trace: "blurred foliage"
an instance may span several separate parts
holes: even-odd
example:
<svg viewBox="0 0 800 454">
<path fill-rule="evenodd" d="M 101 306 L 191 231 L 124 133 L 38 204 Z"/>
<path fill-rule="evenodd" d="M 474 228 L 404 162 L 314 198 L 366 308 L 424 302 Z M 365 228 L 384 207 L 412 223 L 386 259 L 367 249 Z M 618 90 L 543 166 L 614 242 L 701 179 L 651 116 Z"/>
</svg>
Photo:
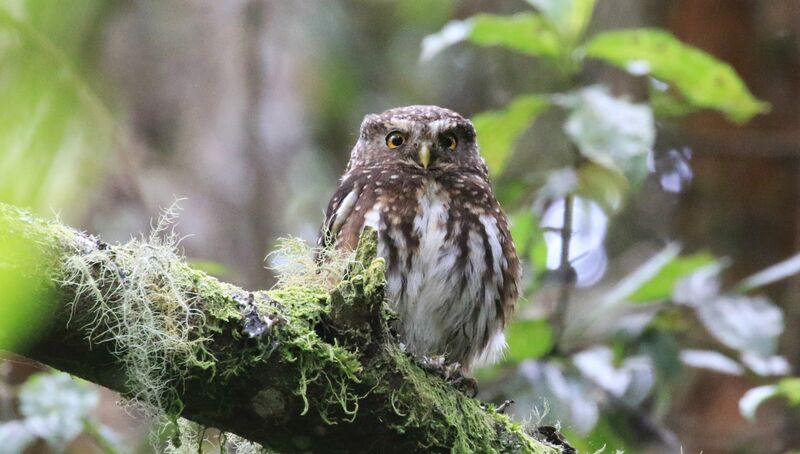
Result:
<svg viewBox="0 0 800 454">
<path fill-rule="evenodd" d="M 485 138 L 480 136 L 480 146 L 488 167 L 494 173 L 500 174 L 504 168 L 511 151 L 522 134 L 528 129 L 535 119 L 549 104 L 547 98 L 537 95 L 519 96 L 504 109 L 499 111 L 484 112 L 474 117 L 473 121 L 477 130 L 482 131 L 490 131 Z"/>
<path fill-rule="evenodd" d="M 715 260 L 714 257 L 707 253 L 698 253 L 691 255 L 677 258 L 665 264 L 662 268 L 658 270 L 656 275 L 651 278 L 643 285 L 639 288 L 629 297 L 632 302 L 645 302 L 662 301 L 671 297 L 673 288 L 679 279 L 688 275 L 707 265 L 713 264 Z"/>
<path fill-rule="evenodd" d="M 54 1 L 4 1 L 0 6 L 0 141 L 0 201 L 31 208 L 37 214 L 48 214 L 74 205 L 76 200 L 84 197 L 103 160 L 111 138 L 111 116 L 86 82 L 83 71 L 87 63 L 84 56 L 93 33 L 93 23 L 102 12 L 103 2 L 96 0 L 76 0 L 66 9 Z M 29 342 L 48 321 L 51 312 L 50 277 L 39 275 L 41 257 L 36 255 L 33 240 L 0 221 L 0 349 L 17 349 Z M 6 435 L 12 430 L 21 447 L 27 436 L 35 438 L 43 435 L 47 428 L 40 425 L 36 428 L 16 422 L 4 428 Z M 19 430 L 28 430 L 28 436 L 20 435 Z"/>
<path fill-rule="evenodd" d="M 99 423 L 91 413 L 100 401 L 97 388 L 86 382 L 73 379 L 65 373 L 39 373 L 32 376 L 18 389 L 19 411 L 22 418 L 0 423 L 0 444 L 3 453 L 12 454 L 30 452 L 25 449 L 38 440 L 44 441 L 54 452 L 67 452 L 67 447 L 82 434 L 86 434 L 105 453 L 115 453 L 119 444 L 117 435 L 109 428 Z"/>
<path fill-rule="evenodd" d="M 0 6 L 0 102 L 3 108 L 0 112 L 0 201 L 29 207 L 39 214 L 68 207 L 83 196 L 105 158 L 111 137 L 111 116 L 87 83 L 83 70 L 87 63 L 84 55 L 92 38 L 93 24 L 102 11 L 104 2 L 96 0 L 78 0 L 71 2 L 69 8 L 59 7 L 57 1 L 5 1 Z"/>
<path fill-rule="evenodd" d="M 534 10 L 507 16 L 483 14 L 451 22 L 422 41 L 421 59 L 426 62 L 452 45 L 465 41 L 481 46 L 497 46 L 537 60 L 538 66 L 559 74 L 558 92 L 522 93 L 500 109 L 477 114 L 474 118 L 481 148 L 511 219 L 511 230 L 521 258 L 526 262 L 526 297 L 519 310 L 507 332 L 509 348 L 504 363 L 478 375 L 513 385 L 488 394 L 488 398 L 511 397 L 518 403 L 513 412 L 522 418 L 546 405 L 550 410 L 543 420 L 561 425 L 579 449 L 622 448 L 631 453 L 638 450 L 636 429 L 619 421 L 631 420 L 657 428 L 656 433 L 668 433 L 661 419 L 669 402 L 669 390 L 682 364 L 735 375 L 780 376 L 789 373 L 788 362 L 777 354 L 777 339 L 783 331 L 783 312 L 766 297 L 748 293 L 800 271 L 800 259 L 792 258 L 730 288 L 723 288 L 720 276 L 726 263 L 704 252 L 680 256 L 681 246 L 674 242 L 634 265 L 610 265 L 604 242 L 609 220 L 620 213 L 649 178 L 659 182 L 664 191 L 678 192 L 692 179 L 689 151 L 673 150 L 661 156 L 655 154 L 656 122 L 705 109 L 716 110 L 738 124 L 768 110 L 769 106 L 753 96 L 731 66 L 659 29 L 609 30 L 584 38 L 595 4 L 593 0 L 527 0 Z M 520 140 L 542 117 L 561 122 L 561 165 L 541 176 L 518 168 L 506 173 L 516 154 L 535 154 L 530 141 Z M 588 83 L 585 67 L 589 60 L 599 60 L 644 80 L 648 89 L 646 102 L 634 102 L 602 85 Z M 694 319 L 719 343 L 719 350 L 697 350 L 681 347 L 678 335 Z M 759 396 L 790 395 L 793 381 L 786 379 Z M 674 439 L 664 434 L 658 441 L 675 449 Z"/>
<path fill-rule="evenodd" d="M 37 249 L 29 239 L 14 231 L 2 221 L 0 221 L 0 291 L 3 295 L 0 299 L 0 350 L 13 350 L 25 345 L 37 335 L 37 331 L 48 323 L 52 310 L 52 300 L 49 294 L 51 286 L 47 276 L 42 276 L 37 272 L 41 267 L 42 258 L 36 253 Z"/>
<path fill-rule="evenodd" d="M 86 80 L 87 51 L 93 38 L 94 23 L 103 12 L 104 2 L 97 0 L 72 0 L 67 8 L 56 1 L 21 0 L 0 2 L 0 155 L 0 201 L 29 208 L 39 215 L 75 206 L 84 197 L 103 166 L 112 138 L 112 117 Z M 72 380 L 68 375 L 43 373 L 30 377 L 17 391 L 19 419 L 0 422 L 0 450 L 5 453 L 22 453 L 37 441 L 46 443 L 54 452 L 63 452 L 81 434 L 86 434 L 105 452 L 116 452 L 113 447 L 115 435 L 89 415 L 99 401 L 97 388 L 87 383 Z M 51 311 L 51 277 L 40 275 L 42 257 L 36 255 L 35 239 L 0 222 L 0 349 L 18 350 L 36 336 L 39 329 L 47 325 Z"/>
<path fill-rule="evenodd" d="M 670 402 L 670 390 L 683 367 L 698 367 L 775 382 L 751 389 L 740 401 L 741 414 L 752 418 L 761 402 L 777 396 L 796 406 L 800 400 L 800 381 L 788 375 L 788 362 L 777 353 L 777 340 L 784 329 L 783 312 L 759 293 L 763 287 L 800 271 L 800 254 L 727 288 L 721 282 L 726 262 L 704 252 L 682 255 L 679 244 L 670 243 L 635 262 L 609 263 L 604 244 L 608 222 L 620 214 L 648 178 L 658 181 L 665 191 L 679 191 L 691 178 L 690 153 L 670 149 L 668 161 L 654 153 L 657 120 L 676 118 L 703 109 L 715 110 L 739 124 L 770 108 L 752 95 L 731 66 L 659 29 L 609 30 L 585 37 L 596 0 L 527 0 L 531 10 L 511 15 L 483 14 L 451 22 L 422 41 L 421 60 L 430 62 L 449 47 L 464 42 L 495 49 L 513 58 L 535 58 L 536 66 L 558 75 L 556 83 L 542 84 L 541 92 L 527 88 L 500 107 L 472 117 L 498 194 L 510 214 L 512 235 L 527 272 L 517 318 L 507 330 L 509 349 L 504 361 L 490 370 L 477 371 L 490 398 L 513 397 L 515 415 L 526 418 L 545 403 L 550 409 L 544 421 L 561 423 L 571 443 L 583 451 L 620 448 L 636 453 L 636 433 L 619 413 L 665 430 L 663 415 Z M 90 81 L 95 26 L 110 1 L 73 0 L 67 9 L 54 0 L 9 0 L 0 6 L 0 201 L 29 207 L 39 214 L 75 205 L 90 189 L 116 140 L 113 119 Z M 329 14 L 313 16 L 319 30 L 336 29 L 318 69 L 325 75 L 314 88 L 319 141 L 333 147 L 351 139 L 348 126 L 356 120 L 347 116 L 381 102 L 404 104 L 407 99 L 428 99 L 440 86 L 416 81 L 408 64 L 414 57 L 413 35 L 405 32 L 388 51 L 387 20 L 426 31 L 457 13 L 456 1 L 424 2 L 406 0 L 372 5 L 387 10 L 383 21 L 336 3 Z M 19 389 L 21 419 L 0 424 L 0 447 L 18 453 L 37 438 L 60 450 L 83 431 L 110 450 L 114 437 L 89 417 L 97 396 L 82 382 L 71 382 L 61 375 L 38 375 Z M 38 329 L 33 320 L 46 321 L 41 308 L 40 281 L 31 272 L 40 258 L 31 255 L 28 241 L 0 225 L 0 349 L 24 341 Z M 513 164 L 519 156 L 539 153 L 525 137 L 544 123 L 563 139 L 557 167 L 535 174 Z M 634 101 L 600 84 L 587 83 L 589 61 L 619 68 L 645 83 L 647 99 Z M 704 349 L 687 347 L 679 334 L 695 325 L 704 328 L 716 344 Z M 360 66 L 364 53 L 391 53 L 388 67 Z M 193 263 L 219 276 L 229 271 L 211 260 Z M 378 80 L 398 88 L 393 94 L 370 90 Z M 558 257 L 567 231 L 570 237 L 565 258 Z M 353 16 L 331 27 L 337 16 Z M 504 383 L 499 391 L 484 380 Z"/>
</svg>

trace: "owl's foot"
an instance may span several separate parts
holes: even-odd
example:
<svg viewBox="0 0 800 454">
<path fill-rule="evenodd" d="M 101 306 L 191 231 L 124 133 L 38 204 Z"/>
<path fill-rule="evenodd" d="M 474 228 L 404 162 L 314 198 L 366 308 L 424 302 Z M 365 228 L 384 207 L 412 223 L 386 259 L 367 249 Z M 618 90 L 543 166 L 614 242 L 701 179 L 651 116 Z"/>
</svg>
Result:
<svg viewBox="0 0 800 454">
<path fill-rule="evenodd" d="M 512 400 L 506 400 L 494 409 L 497 413 L 504 414 L 506 409 L 507 409 L 515 402 Z"/>
<path fill-rule="evenodd" d="M 535 429 L 534 436 L 541 441 L 556 447 L 559 448 L 562 454 L 575 454 L 578 452 L 574 447 L 569 444 L 557 428 L 550 426 L 540 426 Z"/>
<path fill-rule="evenodd" d="M 504 414 L 506 409 L 507 409 L 515 402 L 512 400 L 504 400 L 504 402 L 494 408 L 495 413 Z M 481 404 L 480 402 L 480 407 L 484 410 L 488 410 L 489 408 L 488 404 L 487 404 L 483 402 Z"/>
<path fill-rule="evenodd" d="M 459 377 L 455 380 L 451 380 L 450 383 L 454 385 L 458 389 L 465 393 L 468 397 L 473 398 L 477 397 L 478 391 L 478 384 L 476 380 L 472 377 L 468 377 L 464 376 L 459 373 Z"/>
<path fill-rule="evenodd" d="M 435 373 L 447 381 L 451 381 L 460 377 L 460 370 L 461 366 L 459 362 L 447 363 L 444 355 L 428 356 L 425 355 L 415 358 L 420 366 L 427 371 Z"/>
<path fill-rule="evenodd" d="M 457 362 L 447 363 L 443 354 L 436 356 L 426 356 L 418 357 L 417 360 L 421 367 L 426 370 L 434 373 L 463 392 L 470 397 L 475 397 L 478 391 L 477 382 L 474 378 L 464 376 L 461 371 L 461 364 Z"/>
</svg>

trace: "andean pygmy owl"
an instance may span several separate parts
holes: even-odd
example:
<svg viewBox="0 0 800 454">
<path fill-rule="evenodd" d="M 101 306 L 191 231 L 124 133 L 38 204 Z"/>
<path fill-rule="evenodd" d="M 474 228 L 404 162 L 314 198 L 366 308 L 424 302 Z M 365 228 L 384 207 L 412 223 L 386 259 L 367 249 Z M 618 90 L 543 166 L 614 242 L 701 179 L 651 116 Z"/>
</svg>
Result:
<svg viewBox="0 0 800 454">
<path fill-rule="evenodd" d="M 484 161 L 479 154 L 475 130 L 471 122 L 451 110 L 435 106 L 411 106 L 391 109 L 378 115 L 367 115 L 362 123 L 359 137 L 340 185 L 329 203 L 318 244 L 325 247 L 354 248 L 365 225 L 377 229 L 379 240 L 378 252 L 387 262 L 388 296 L 399 317 L 399 332 L 409 351 L 417 355 L 444 355 L 448 362 L 458 362 L 466 372 L 477 363 L 493 362 L 505 346 L 504 329 L 519 293 L 520 267 L 509 232 L 507 219 L 491 190 Z"/>
</svg>

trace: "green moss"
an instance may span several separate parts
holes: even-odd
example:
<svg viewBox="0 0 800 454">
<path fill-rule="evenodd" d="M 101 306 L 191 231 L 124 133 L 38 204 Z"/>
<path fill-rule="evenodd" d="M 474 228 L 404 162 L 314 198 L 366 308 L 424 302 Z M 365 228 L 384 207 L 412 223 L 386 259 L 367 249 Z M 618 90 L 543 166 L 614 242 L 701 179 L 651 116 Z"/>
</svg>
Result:
<svg viewBox="0 0 800 454">
<path fill-rule="evenodd" d="M 363 369 L 357 355 L 337 343 L 329 343 L 322 339 L 315 329 L 329 314 L 328 295 L 318 288 L 289 287 L 273 289 L 268 295 L 279 302 L 287 323 L 274 333 L 278 342 L 282 343 L 281 360 L 298 364 L 299 375 L 295 392 L 304 402 L 303 415 L 313 407 L 324 420 L 332 424 L 336 422 L 333 414 L 341 412 L 348 420 L 354 417 L 358 407 L 358 396 L 351 391 L 353 384 L 359 382 L 359 375 Z M 313 386 L 317 392 L 310 393 L 309 388 Z M 336 407 L 338 411 L 333 411 L 330 407 Z"/>
<path fill-rule="evenodd" d="M 391 403 L 399 421 L 392 423 L 392 429 L 400 433 L 407 433 L 423 429 L 428 436 L 425 440 L 427 444 L 419 447 L 421 449 L 440 449 L 444 446 L 450 447 L 452 453 L 493 452 L 541 452 L 543 447 L 534 445 L 523 433 L 522 428 L 505 416 L 496 414 L 492 409 L 482 409 L 478 401 L 462 394 L 453 392 L 452 385 L 431 376 L 419 367 L 403 352 L 394 345 L 385 345 L 387 356 L 383 366 L 394 365 L 394 372 L 403 378 L 401 384 L 391 380 L 379 380 L 376 393 L 384 394 Z M 501 434 L 507 434 L 506 438 L 502 438 L 497 442 Z"/>
</svg>

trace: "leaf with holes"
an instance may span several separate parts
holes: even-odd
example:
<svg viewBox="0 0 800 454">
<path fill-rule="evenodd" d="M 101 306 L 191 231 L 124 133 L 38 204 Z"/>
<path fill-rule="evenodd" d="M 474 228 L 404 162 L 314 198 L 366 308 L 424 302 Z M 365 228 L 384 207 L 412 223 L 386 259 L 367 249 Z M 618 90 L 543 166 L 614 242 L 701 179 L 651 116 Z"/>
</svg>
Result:
<svg viewBox="0 0 800 454">
<path fill-rule="evenodd" d="M 729 65 L 704 52 L 683 43 L 666 31 L 654 29 L 632 29 L 603 32 L 593 37 L 585 46 L 585 53 L 587 57 L 601 60 L 630 71 L 638 75 L 647 74 L 674 85 L 683 93 L 687 101 L 698 107 L 720 110 L 731 120 L 740 123 L 746 122 L 756 114 L 766 112 L 769 108 L 768 104 L 754 97 L 740 78 Z"/>
</svg>

